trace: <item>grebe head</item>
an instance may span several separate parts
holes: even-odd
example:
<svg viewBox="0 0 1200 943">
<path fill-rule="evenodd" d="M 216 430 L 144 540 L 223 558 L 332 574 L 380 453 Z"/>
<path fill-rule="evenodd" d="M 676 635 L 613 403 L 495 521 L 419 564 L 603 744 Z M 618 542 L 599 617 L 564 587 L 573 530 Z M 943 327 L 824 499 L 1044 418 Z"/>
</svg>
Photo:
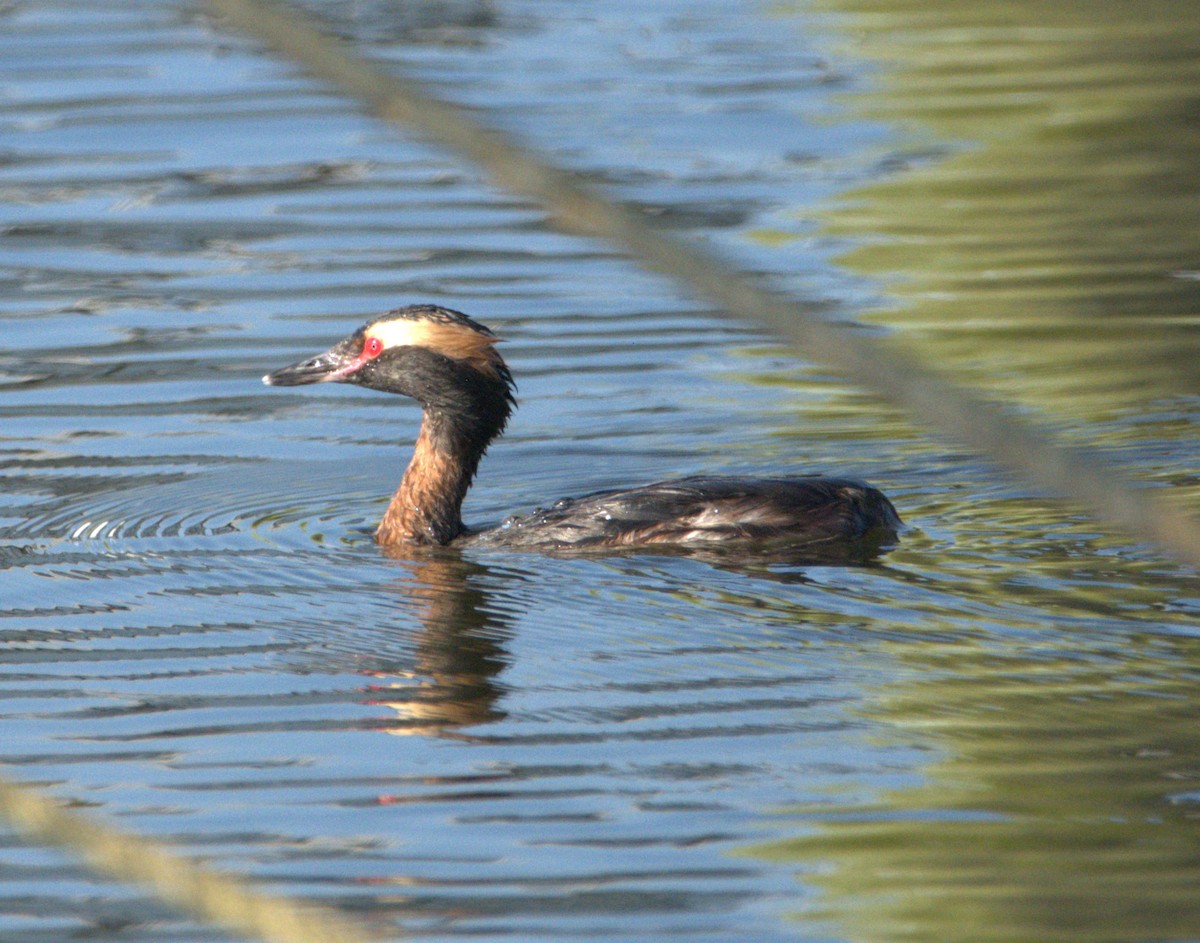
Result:
<svg viewBox="0 0 1200 943">
<path fill-rule="evenodd" d="M 433 305 L 414 305 L 390 311 L 370 321 L 324 353 L 270 373 L 262 378 L 266 385 L 292 386 L 323 382 L 347 382 L 386 392 L 400 393 L 419 400 L 440 386 L 455 385 L 438 367 L 439 361 L 447 361 L 501 384 L 509 391 L 514 385 L 506 364 L 493 347 L 500 339 L 486 327 L 462 313 Z M 438 378 L 449 381 L 438 385 Z"/>
<path fill-rule="evenodd" d="M 514 384 L 508 368 L 494 346 L 500 340 L 489 329 L 460 312 L 432 305 L 416 305 L 393 310 L 371 321 L 322 354 L 267 374 L 262 380 L 267 385 L 292 386 L 324 382 L 351 383 L 379 391 L 402 394 L 418 401 L 434 421 L 433 433 L 456 431 L 466 436 L 474 446 L 484 446 L 502 430 L 512 409 Z"/>
</svg>

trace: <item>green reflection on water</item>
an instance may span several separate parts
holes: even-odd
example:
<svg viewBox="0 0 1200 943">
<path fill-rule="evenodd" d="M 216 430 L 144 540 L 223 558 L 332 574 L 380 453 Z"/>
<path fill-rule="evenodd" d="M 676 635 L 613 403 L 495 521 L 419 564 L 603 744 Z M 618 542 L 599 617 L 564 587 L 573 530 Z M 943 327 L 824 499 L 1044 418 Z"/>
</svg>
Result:
<svg viewBox="0 0 1200 943">
<path fill-rule="evenodd" d="M 922 674 L 879 701 L 878 714 L 946 755 L 928 769 L 925 784 L 889 793 L 874 803 L 789 810 L 806 822 L 806 834 L 752 851 L 771 860 L 808 862 L 822 872 L 808 879 L 823 891 L 806 918 L 831 921 L 851 939 L 873 940 L 1088 941 L 1195 939 L 1200 929 L 1200 863 L 1197 725 L 1200 678 L 1193 667 L 1162 676 L 1165 661 L 1195 665 L 1200 643 L 1139 639 L 1128 649 L 1105 651 L 1094 644 L 1069 657 L 1025 649 L 1008 654 L 969 644 L 924 645 L 918 658 L 901 658 Z"/>
<path fill-rule="evenodd" d="M 900 154 L 883 163 L 879 184 L 850 193 L 826 220 L 828 230 L 858 246 L 840 261 L 852 269 L 885 278 L 902 304 L 879 314 L 928 358 L 999 398 L 1027 403 L 1055 417 L 1094 419 L 1143 407 L 1153 399 L 1197 392 L 1200 379 L 1200 224 L 1200 5 L 1193 3 L 906 2 L 848 0 L 830 5 L 849 14 L 843 22 L 858 40 L 850 52 L 883 63 L 871 93 L 854 98 L 854 107 L 911 130 L 911 167 Z"/>
<path fill-rule="evenodd" d="M 907 128 L 909 160 L 889 154 L 877 182 L 847 195 L 824 221 L 827 231 L 853 244 L 841 263 L 885 282 L 897 305 L 871 313 L 926 359 L 994 398 L 1020 404 L 1060 424 L 1065 434 L 1123 449 L 1120 459 L 1194 497 L 1197 391 L 1200 386 L 1200 3 L 925 2 L 845 0 L 831 3 L 854 42 L 849 54 L 884 64 L 854 108 Z M 1200 641 L 1165 634 L 1166 623 L 1194 632 L 1195 588 L 1171 573 L 1114 556 L 1109 570 L 1098 567 L 1093 546 L 1078 560 L 1046 556 L 1046 508 L 1033 501 L 1026 561 L 960 541 L 944 560 L 912 541 L 889 559 L 902 570 L 913 553 L 911 577 L 950 591 L 954 571 L 975 570 L 962 584 L 959 611 L 932 608 L 909 639 L 880 643 L 880 659 L 894 658 L 902 676 L 872 699 L 864 720 L 881 738 L 931 751 L 922 782 L 862 801 L 833 795 L 827 805 L 784 810 L 798 819 L 797 837 L 748 850 L 753 855 L 796 864 L 803 879 L 820 892 L 802 918 L 828 921 L 834 934 L 858 940 L 1200 940 Z M 1020 530 L 1019 503 L 1005 495 L 995 517 Z"/>
</svg>

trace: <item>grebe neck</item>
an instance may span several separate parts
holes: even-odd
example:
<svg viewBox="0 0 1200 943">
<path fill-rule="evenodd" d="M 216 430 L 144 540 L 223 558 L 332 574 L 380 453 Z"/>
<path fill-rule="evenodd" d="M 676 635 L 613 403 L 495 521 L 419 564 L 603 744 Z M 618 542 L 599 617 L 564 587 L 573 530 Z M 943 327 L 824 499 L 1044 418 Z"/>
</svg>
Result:
<svg viewBox="0 0 1200 943">
<path fill-rule="evenodd" d="M 376 541 L 384 545 L 407 543 L 446 545 L 466 531 L 461 518 L 461 507 L 491 436 L 481 442 L 478 435 L 443 415 L 426 410 L 411 460 L 376 532 Z"/>
</svg>

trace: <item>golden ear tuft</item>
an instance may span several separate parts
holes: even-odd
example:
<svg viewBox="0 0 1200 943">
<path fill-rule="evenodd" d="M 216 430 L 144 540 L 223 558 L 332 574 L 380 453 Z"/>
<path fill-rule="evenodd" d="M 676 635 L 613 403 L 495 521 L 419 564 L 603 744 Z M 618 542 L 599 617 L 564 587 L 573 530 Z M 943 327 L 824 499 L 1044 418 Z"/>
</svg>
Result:
<svg viewBox="0 0 1200 943">
<path fill-rule="evenodd" d="M 471 329 L 453 324 L 424 322 L 425 338 L 421 345 L 444 356 L 467 363 L 473 367 L 499 379 L 498 366 L 503 363 L 494 347 L 500 340 L 493 335 L 480 333 Z"/>
<path fill-rule="evenodd" d="M 470 327 L 450 321 L 405 318 L 374 323 L 365 330 L 365 336 L 378 338 L 386 349 L 406 346 L 421 347 L 451 359 L 461 361 L 496 379 L 503 379 L 503 361 L 493 346 L 501 340 L 492 334 L 475 330 Z"/>
</svg>

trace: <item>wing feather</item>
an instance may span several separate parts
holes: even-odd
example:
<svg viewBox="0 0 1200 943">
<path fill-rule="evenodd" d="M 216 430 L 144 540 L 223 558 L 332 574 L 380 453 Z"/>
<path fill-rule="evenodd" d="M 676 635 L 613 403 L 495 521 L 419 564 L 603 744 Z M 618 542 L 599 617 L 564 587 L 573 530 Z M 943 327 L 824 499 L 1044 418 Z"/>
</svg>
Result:
<svg viewBox="0 0 1200 943">
<path fill-rule="evenodd" d="M 479 536 L 484 540 L 513 546 L 550 544 L 577 549 L 648 544 L 708 544 L 733 540 L 787 541 L 796 544 L 852 539 L 873 533 L 894 534 L 901 521 L 884 494 L 857 481 L 816 476 L 753 479 L 698 476 L 654 483 L 639 488 L 601 491 L 557 502 L 554 506 L 507 520 L 501 527 Z"/>
</svg>

